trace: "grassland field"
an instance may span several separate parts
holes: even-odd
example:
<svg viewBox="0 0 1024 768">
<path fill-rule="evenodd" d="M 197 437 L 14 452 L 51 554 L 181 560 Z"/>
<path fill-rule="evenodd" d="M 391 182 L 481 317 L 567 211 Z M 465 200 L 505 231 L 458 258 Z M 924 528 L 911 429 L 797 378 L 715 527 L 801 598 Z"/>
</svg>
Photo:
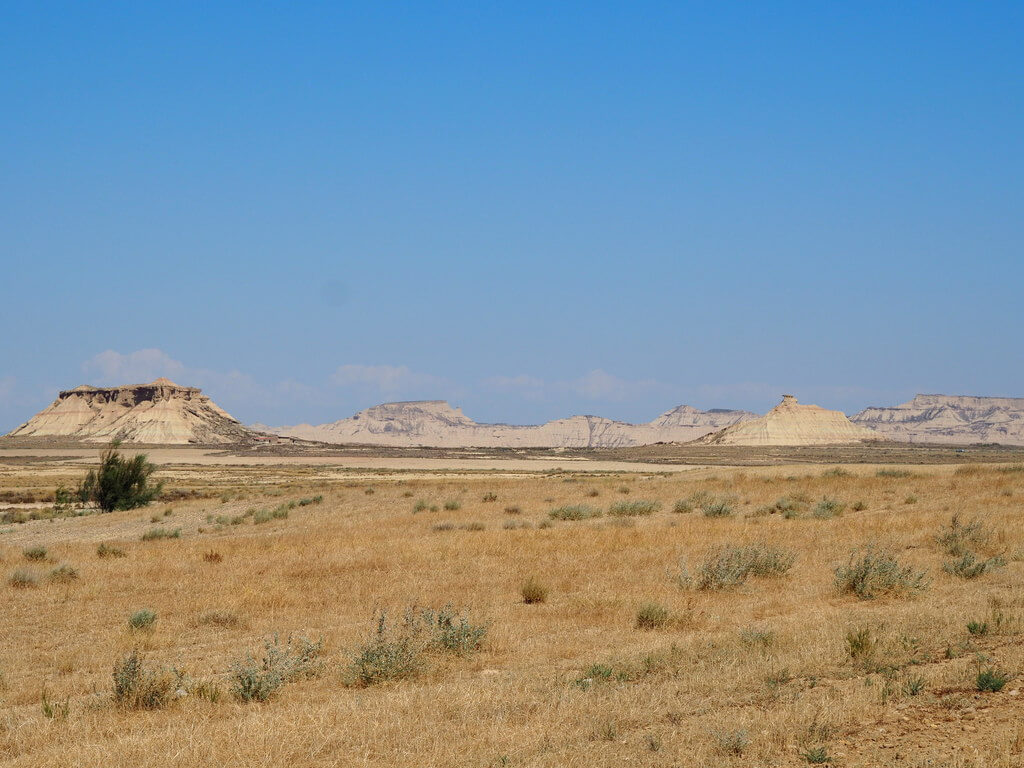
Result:
<svg viewBox="0 0 1024 768">
<path fill-rule="evenodd" d="M 800 766 L 804 765 L 1010 768 L 1024 764 L 1024 468 L 1019 463 L 898 465 L 870 464 L 692 468 L 685 471 L 580 471 L 589 464 L 543 470 L 340 469 L 331 463 L 162 464 L 166 498 L 141 509 L 108 513 L 52 512 L 52 490 L 77 483 L 84 467 L 75 461 L 9 456 L 0 466 L 0 704 L 0 764 L 19 767 L 68 766 Z"/>
</svg>

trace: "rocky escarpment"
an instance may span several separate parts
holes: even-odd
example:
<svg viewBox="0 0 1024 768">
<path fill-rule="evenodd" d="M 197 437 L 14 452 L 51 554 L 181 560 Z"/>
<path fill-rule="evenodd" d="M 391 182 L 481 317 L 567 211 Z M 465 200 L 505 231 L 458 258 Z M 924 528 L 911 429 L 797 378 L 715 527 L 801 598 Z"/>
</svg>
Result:
<svg viewBox="0 0 1024 768">
<path fill-rule="evenodd" d="M 870 428 L 886 438 L 899 441 L 954 444 L 993 443 L 1024 445 L 1024 398 L 1012 398 L 938 395 L 919 394 L 908 402 L 892 407 L 868 407 L 851 418 L 854 423 Z"/>
<path fill-rule="evenodd" d="M 881 436 L 864 427 L 853 424 L 841 411 L 827 410 L 815 405 L 801 405 L 793 395 L 784 395 L 782 402 L 762 417 L 742 422 L 700 439 L 702 443 L 721 445 L 767 446 L 848 444 L 881 439 Z"/>
<path fill-rule="evenodd" d="M 703 411 L 687 406 L 680 406 L 645 424 L 634 424 L 593 416 L 575 416 L 534 426 L 477 423 L 444 401 L 414 401 L 383 404 L 366 409 L 347 419 L 316 426 L 306 424 L 266 429 L 279 435 L 333 443 L 357 443 L 396 446 L 470 447 L 621 447 L 674 441 L 685 442 L 744 419 L 755 418 L 755 413 L 727 410 Z"/>
<path fill-rule="evenodd" d="M 81 386 L 61 392 L 53 403 L 30 420 L 10 433 L 11 437 L 61 437 L 93 442 L 106 442 L 116 439 L 126 442 L 162 444 L 224 444 L 245 441 L 254 437 L 255 433 L 244 426 L 215 404 L 197 388 L 180 386 L 162 377 L 152 383 L 108 388 Z"/>
</svg>

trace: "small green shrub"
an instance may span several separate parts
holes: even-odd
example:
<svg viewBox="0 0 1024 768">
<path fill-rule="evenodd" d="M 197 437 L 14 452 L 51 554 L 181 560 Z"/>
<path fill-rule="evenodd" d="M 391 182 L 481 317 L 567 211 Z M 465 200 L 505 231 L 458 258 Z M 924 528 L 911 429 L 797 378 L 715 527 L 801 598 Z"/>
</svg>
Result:
<svg viewBox="0 0 1024 768">
<path fill-rule="evenodd" d="M 98 545 L 96 552 L 97 556 L 101 559 L 118 558 L 122 558 L 126 557 L 126 553 L 124 550 L 105 543 L 102 543 Z"/>
<path fill-rule="evenodd" d="M 522 510 L 519 506 L 508 506 L 504 508 L 504 513 L 508 515 L 517 515 L 521 514 Z"/>
<path fill-rule="evenodd" d="M 842 514 L 846 505 L 834 499 L 826 498 L 820 500 L 815 506 L 812 512 L 812 516 L 819 519 L 830 519 Z"/>
<path fill-rule="evenodd" d="M 912 505 L 918 503 L 918 497 L 915 495 L 908 495 L 904 500 L 904 504 L 908 505 Z"/>
<path fill-rule="evenodd" d="M 297 500 L 296 504 L 298 507 L 302 507 L 319 504 L 323 502 L 323 495 L 317 495 L 312 497 L 307 497 Z"/>
<path fill-rule="evenodd" d="M 548 516 L 552 519 L 572 521 L 601 517 L 603 513 L 601 510 L 587 505 L 580 504 L 578 505 L 569 505 L 556 508 L 549 511 Z"/>
<path fill-rule="evenodd" d="M 706 517 L 717 518 L 732 516 L 735 512 L 732 499 L 722 498 L 720 499 L 710 499 L 704 502 L 701 507 L 703 513 Z"/>
<path fill-rule="evenodd" d="M 482 500 L 483 503 L 490 503 L 498 501 L 498 495 L 492 492 L 488 492 L 483 495 Z"/>
<path fill-rule="evenodd" d="M 429 509 L 429 504 L 425 500 L 421 499 L 414 504 L 412 512 L 415 514 L 420 513 L 425 511 Z"/>
<path fill-rule="evenodd" d="M 521 586 L 520 591 L 522 599 L 525 604 L 536 604 L 546 602 L 549 592 L 548 588 L 533 577 L 529 577 Z"/>
<path fill-rule="evenodd" d="M 449 500 L 444 503 L 444 509 L 448 511 L 456 511 L 461 509 L 461 503 L 457 500 Z"/>
<path fill-rule="evenodd" d="M 313 642 L 301 637 L 289 637 L 285 644 L 281 644 L 278 636 L 274 635 L 272 639 L 265 641 L 263 654 L 258 660 L 250 654 L 232 663 L 229 672 L 231 693 L 241 702 L 266 701 L 284 684 L 303 678 L 315 677 L 323 669 L 318 657 L 322 650 L 322 642 Z"/>
<path fill-rule="evenodd" d="M 822 478 L 839 478 L 850 477 L 853 475 L 849 471 L 841 467 L 834 467 L 824 471 L 822 474 Z"/>
<path fill-rule="evenodd" d="M 485 623 L 475 624 L 466 616 L 453 609 L 449 604 L 439 609 L 425 609 L 420 612 L 420 620 L 426 628 L 430 638 L 430 646 L 438 650 L 463 655 L 479 650 L 489 630 L 489 625 Z"/>
<path fill-rule="evenodd" d="M 113 672 L 114 689 L 113 698 L 116 705 L 122 708 L 151 710 L 162 708 L 172 701 L 175 691 L 182 687 L 184 682 L 184 674 L 176 670 L 160 669 L 156 670 L 148 668 L 143 658 L 137 650 L 132 650 L 122 661 L 115 665 Z"/>
<path fill-rule="evenodd" d="M 625 517 L 648 516 L 660 510 L 661 506 L 660 502 L 648 500 L 636 500 L 632 501 L 622 501 L 612 504 L 609 510 L 608 514 L 615 517 Z"/>
<path fill-rule="evenodd" d="M 867 510 L 868 506 L 866 502 L 862 500 L 856 500 L 851 506 L 852 511 L 862 511 Z"/>
<path fill-rule="evenodd" d="M 697 588 L 703 590 L 726 590 L 740 586 L 750 577 L 776 577 L 784 575 L 791 567 L 795 561 L 795 555 L 790 551 L 763 545 L 752 545 L 744 547 L 726 545 L 712 552 L 697 570 L 694 584 Z M 680 583 L 689 583 L 689 577 L 684 574 Z"/>
<path fill-rule="evenodd" d="M 908 696 L 916 696 L 921 694 L 927 687 L 927 683 L 924 677 L 920 676 L 910 676 L 904 681 L 903 688 L 903 692 Z"/>
<path fill-rule="evenodd" d="M 38 577 L 34 572 L 20 568 L 15 570 L 9 578 L 8 582 L 12 587 L 20 589 L 38 587 Z"/>
<path fill-rule="evenodd" d="M 157 613 L 150 609 L 141 609 L 134 612 L 129 616 L 128 623 L 129 628 L 133 630 L 148 630 L 152 629 L 157 619 Z"/>
<path fill-rule="evenodd" d="M 846 634 L 846 646 L 849 657 L 855 662 L 862 663 L 869 661 L 873 658 L 878 646 L 878 639 L 871 627 L 866 626 L 848 630 Z"/>
<path fill-rule="evenodd" d="M 907 470 L 887 468 L 877 470 L 876 477 L 883 478 L 904 479 L 913 477 L 915 474 Z"/>
<path fill-rule="evenodd" d="M 973 519 L 963 522 L 959 514 L 953 514 L 948 526 L 942 529 L 936 536 L 936 542 L 946 554 L 956 557 L 966 554 L 970 546 L 985 546 L 991 537 L 991 533 L 979 520 Z"/>
<path fill-rule="evenodd" d="M 976 677 L 976 687 L 979 692 L 999 692 L 1011 678 L 1007 673 L 993 666 L 987 666 L 978 670 Z"/>
<path fill-rule="evenodd" d="M 969 551 L 965 551 L 962 556 L 954 560 L 946 562 L 942 567 L 945 572 L 963 579 L 969 580 L 977 578 L 990 571 L 1007 565 L 1005 559 L 1000 556 L 985 559 L 979 558 L 973 553 Z"/>
<path fill-rule="evenodd" d="M 978 621 L 972 620 L 967 622 L 966 628 L 971 636 L 983 636 L 988 634 L 989 626 L 987 621 Z"/>
<path fill-rule="evenodd" d="M 882 596 L 910 595 L 922 591 L 928 587 L 929 581 L 925 573 L 910 566 L 901 564 L 894 553 L 869 546 L 861 550 L 853 550 L 847 564 L 836 569 L 835 574 L 835 586 L 840 593 L 851 593 L 862 599 L 872 599 Z"/>
<path fill-rule="evenodd" d="M 744 729 L 735 729 L 737 730 L 713 731 L 712 734 L 713 738 L 719 750 L 726 754 L 738 756 L 744 754 L 750 743 L 750 739 L 748 731 Z"/>
<path fill-rule="evenodd" d="M 78 571 L 71 566 L 63 564 L 51 570 L 47 576 L 48 580 L 53 583 L 64 584 L 68 584 L 78 580 L 79 576 Z"/>
<path fill-rule="evenodd" d="M 829 755 L 825 746 L 815 746 L 800 753 L 803 759 L 809 764 L 821 765 L 831 763 L 832 759 Z"/>
<path fill-rule="evenodd" d="M 27 561 L 38 562 L 45 561 L 48 555 L 48 551 L 46 547 L 42 546 L 34 546 L 23 549 L 23 556 Z"/>
<path fill-rule="evenodd" d="M 671 615 L 668 609 L 656 603 L 646 603 L 639 608 L 636 617 L 635 625 L 637 629 L 648 630 L 659 629 L 664 627 L 671 623 Z"/>
<path fill-rule="evenodd" d="M 177 539 L 181 537 L 181 529 L 177 528 L 172 530 L 161 527 L 156 527 L 147 531 L 142 535 L 141 540 L 146 542 L 151 541 L 167 539 Z"/>
<path fill-rule="evenodd" d="M 369 641 L 357 650 L 349 665 L 346 681 L 349 685 L 368 686 L 385 682 L 411 678 L 419 674 L 424 664 L 422 642 L 414 622 L 410 621 L 408 615 L 404 624 L 395 630 L 389 627 L 386 613 L 382 612 L 378 617 L 376 631 Z"/>
</svg>

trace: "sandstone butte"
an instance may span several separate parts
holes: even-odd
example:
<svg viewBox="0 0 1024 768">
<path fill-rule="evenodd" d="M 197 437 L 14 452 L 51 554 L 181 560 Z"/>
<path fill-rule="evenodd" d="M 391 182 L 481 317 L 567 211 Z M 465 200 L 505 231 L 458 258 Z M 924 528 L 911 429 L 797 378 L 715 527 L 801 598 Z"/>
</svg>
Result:
<svg viewBox="0 0 1024 768">
<path fill-rule="evenodd" d="M 869 407 L 851 418 L 854 423 L 873 429 L 885 438 L 898 441 L 957 444 L 980 443 L 998 443 L 1010 445 L 1024 445 L 1024 398 L 957 396 L 918 394 L 910 401 L 894 407 Z"/>
<path fill-rule="evenodd" d="M 85 385 L 61 392 L 53 403 L 30 420 L 10 433 L 11 437 L 63 437 L 92 442 L 102 443 L 117 439 L 133 443 L 170 444 L 228 444 L 251 439 L 255 434 L 214 403 L 197 388 L 180 386 L 163 377 L 150 383 L 109 388 L 100 388 Z"/>
<path fill-rule="evenodd" d="M 568 417 L 533 426 L 477 423 L 444 401 L 409 401 L 383 404 L 366 409 L 351 417 L 331 423 L 315 426 L 306 424 L 284 427 L 252 426 L 261 430 L 288 437 L 332 443 L 356 443 L 393 446 L 470 447 L 534 447 L 609 448 L 651 444 L 659 442 L 687 442 L 726 426 L 757 417 L 753 412 L 717 409 L 704 411 L 685 405 L 672 409 L 648 423 L 634 424 L 589 415 Z"/>
<path fill-rule="evenodd" d="M 793 395 L 784 395 L 782 402 L 760 418 L 742 422 L 701 438 L 698 442 L 717 445 L 762 446 L 823 445 L 853 443 L 882 440 L 882 436 L 865 427 L 853 424 L 843 412 L 825 409 L 815 405 L 801 405 Z"/>
</svg>

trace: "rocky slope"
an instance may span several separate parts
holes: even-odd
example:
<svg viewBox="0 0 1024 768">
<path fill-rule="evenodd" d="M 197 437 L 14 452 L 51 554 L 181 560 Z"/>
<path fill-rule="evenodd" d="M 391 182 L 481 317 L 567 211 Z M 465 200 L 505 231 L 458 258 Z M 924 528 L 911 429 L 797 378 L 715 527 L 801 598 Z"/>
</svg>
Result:
<svg viewBox="0 0 1024 768">
<path fill-rule="evenodd" d="M 227 444 L 251 439 L 256 435 L 215 404 L 197 388 L 183 387 L 161 377 L 152 383 L 108 388 L 81 386 L 59 393 L 57 400 L 30 420 L 10 433 L 11 437 L 61 437 L 79 439 L 89 442 L 107 442 L 113 439 L 137 443 L 170 444 Z"/>
<path fill-rule="evenodd" d="M 782 402 L 762 417 L 742 422 L 701 438 L 699 442 L 718 445 L 767 446 L 806 445 L 823 445 L 855 443 L 882 439 L 882 436 L 865 427 L 853 424 L 841 411 L 826 410 L 815 405 L 800 405 L 792 395 L 784 395 Z"/>
<path fill-rule="evenodd" d="M 919 394 L 910 401 L 894 407 L 868 407 L 851 418 L 854 423 L 870 428 L 888 439 L 911 442 L 963 444 L 978 443 L 996 443 L 1024 445 L 1024 398 L 1009 398 L 933 395 Z"/>
<path fill-rule="evenodd" d="M 287 427 L 260 428 L 283 436 L 334 443 L 357 443 L 398 446 L 471 447 L 619 447 L 676 441 L 685 442 L 721 428 L 757 416 L 749 412 L 726 410 L 703 411 L 687 406 L 680 406 L 645 424 L 633 424 L 592 416 L 575 416 L 534 426 L 477 423 L 444 401 L 413 401 L 383 404 L 366 409 L 349 418 L 318 426 L 305 424 Z"/>
</svg>

